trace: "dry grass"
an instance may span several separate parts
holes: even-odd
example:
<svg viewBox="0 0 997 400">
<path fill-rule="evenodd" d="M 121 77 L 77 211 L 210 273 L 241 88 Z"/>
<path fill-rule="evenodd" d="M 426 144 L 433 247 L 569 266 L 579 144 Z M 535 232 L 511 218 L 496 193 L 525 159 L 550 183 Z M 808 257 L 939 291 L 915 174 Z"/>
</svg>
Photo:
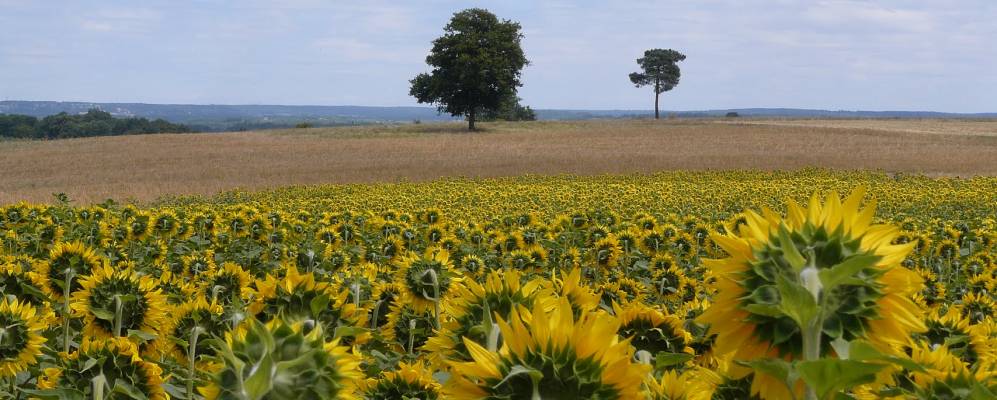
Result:
<svg viewBox="0 0 997 400">
<path fill-rule="evenodd" d="M 83 203 L 109 199 L 146 201 L 166 194 L 210 194 L 237 187 L 254 189 L 293 184 L 426 180 L 446 176 L 490 177 L 524 174 L 595 174 L 687 169 L 790 169 L 811 166 L 851 169 L 877 169 L 943 175 L 997 175 L 997 121 L 750 120 L 548 122 L 484 124 L 486 132 L 466 134 L 460 124 L 436 124 L 269 131 L 239 133 L 131 136 L 49 141 L 0 142 L 0 204 L 23 200 L 50 201 L 52 193 L 62 192 Z"/>
</svg>

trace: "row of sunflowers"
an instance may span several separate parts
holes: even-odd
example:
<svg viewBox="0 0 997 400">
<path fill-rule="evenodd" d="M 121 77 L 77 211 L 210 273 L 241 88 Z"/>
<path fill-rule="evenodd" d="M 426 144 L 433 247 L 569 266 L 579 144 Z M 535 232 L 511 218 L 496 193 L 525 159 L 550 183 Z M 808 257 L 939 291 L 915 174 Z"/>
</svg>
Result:
<svg viewBox="0 0 997 400">
<path fill-rule="evenodd" d="M 256 193 L 235 192 L 208 199 L 172 199 L 148 206 L 16 204 L 0 207 L 0 390 L 9 398 L 97 399 L 745 399 L 934 398 L 989 399 L 997 392 L 997 198 L 997 179 L 935 179 L 806 169 L 782 173 L 740 172 L 442 181 L 420 184 L 297 187 Z M 832 191 L 858 188 L 842 199 Z"/>
</svg>

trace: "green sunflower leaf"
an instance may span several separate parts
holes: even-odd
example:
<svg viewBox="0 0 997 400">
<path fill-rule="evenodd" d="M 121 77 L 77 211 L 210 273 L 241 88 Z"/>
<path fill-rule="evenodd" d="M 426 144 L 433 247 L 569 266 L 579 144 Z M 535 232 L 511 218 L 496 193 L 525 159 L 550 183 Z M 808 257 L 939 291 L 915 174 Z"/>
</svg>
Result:
<svg viewBox="0 0 997 400">
<path fill-rule="evenodd" d="M 758 373 L 768 375 L 778 379 L 781 382 L 785 384 L 787 388 L 791 389 L 799 378 L 794 364 L 789 361 L 773 358 L 762 359 L 751 361 L 737 361 L 737 363 L 751 368 Z"/>
<path fill-rule="evenodd" d="M 119 394 L 135 400 L 147 400 L 148 398 L 143 392 L 132 385 L 128 383 L 121 379 L 116 379 L 114 385 L 112 392 L 116 394 Z"/>
<path fill-rule="evenodd" d="M 859 385 L 875 381 L 876 373 L 887 366 L 882 364 L 876 364 L 854 360 L 826 359 L 800 362 L 797 367 L 801 377 L 817 394 L 820 399 L 834 398 L 834 394 Z"/>
<path fill-rule="evenodd" d="M 854 256 L 828 269 L 823 269 L 819 271 L 819 276 L 824 290 L 828 291 L 847 281 L 864 269 L 874 266 L 882 257 L 870 254 L 863 254 Z"/>
<path fill-rule="evenodd" d="M 79 390 L 67 388 L 60 388 L 58 389 L 32 390 L 33 389 L 20 389 L 20 392 L 44 400 L 85 400 L 86 398 L 85 394 Z"/>
<path fill-rule="evenodd" d="M 101 320 L 110 321 L 114 321 L 115 317 L 115 313 L 98 307 L 90 307 L 90 311 L 94 316 L 96 318 Z"/>
<path fill-rule="evenodd" d="M 781 299 L 779 306 L 783 313 L 793 319 L 801 328 L 809 325 L 818 312 L 818 307 L 813 296 L 806 288 L 799 284 L 790 281 L 781 275 L 776 277 L 777 286 Z"/>
<path fill-rule="evenodd" d="M 780 247 L 786 260 L 788 261 L 795 272 L 801 271 L 806 264 L 806 260 L 799 252 L 789 235 L 788 229 L 785 224 L 781 224 L 779 228 L 779 237 Z"/>
<path fill-rule="evenodd" d="M 687 353 L 658 352 L 655 356 L 655 369 L 658 370 L 664 369 L 672 366 L 682 364 L 692 359 L 694 356 Z"/>
</svg>

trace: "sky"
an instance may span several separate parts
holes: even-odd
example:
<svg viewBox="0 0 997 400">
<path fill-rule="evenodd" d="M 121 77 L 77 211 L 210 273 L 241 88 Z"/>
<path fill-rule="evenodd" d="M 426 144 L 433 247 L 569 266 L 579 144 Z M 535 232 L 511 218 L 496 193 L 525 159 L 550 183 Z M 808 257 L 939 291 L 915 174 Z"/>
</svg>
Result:
<svg viewBox="0 0 997 400">
<path fill-rule="evenodd" d="M 652 109 L 653 90 L 633 87 L 627 76 L 638 69 L 635 60 L 648 48 L 671 48 L 686 54 L 679 86 L 661 96 L 662 109 L 689 110 L 764 107 L 812 108 L 838 110 L 904 110 L 958 112 L 996 112 L 997 102 L 997 0 L 792 1 L 788 0 L 463 1 L 177 0 L 0 0 L 0 100 L 39 100 L 192 104 L 261 104 L 406 106 L 418 104 L 408 94 L 410 78 L 429 70 L 424 61 L 432 43 L 455 11 L 479 6 L 522 25 L 523 46 L 530 63 L 522 72 L 522 102 L 535 108 L 582 109 Z"/>
</svg>

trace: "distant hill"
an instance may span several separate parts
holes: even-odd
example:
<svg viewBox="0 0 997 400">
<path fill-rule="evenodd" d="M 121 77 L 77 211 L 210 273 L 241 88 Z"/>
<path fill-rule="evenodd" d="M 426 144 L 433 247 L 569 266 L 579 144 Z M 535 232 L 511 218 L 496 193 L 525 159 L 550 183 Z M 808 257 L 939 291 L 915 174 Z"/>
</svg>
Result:
<svg viewBox="0 0 997 400">
<path fill-rule="evenodd" d="M 30 101 L 0 101 L 0 114 L 19 114 L 41 117 L 61 113 L 82 114 L 95 107 L 118 117 L 139 117 L 151 119 L 161 119 L 190 126 L 194 130 L 211 131 L 240 130 L 287 127 L 304 122 L 317 126 L 327 126 L 395 122 L 432 121 L 450 121 L 455 119 L 447 115 L 441 115 L 432 107 L 318 106 L 270 105 L 204 105 Z M 742 117 L 843 118 L 997 118 L 997 113 L 968 114 L 912 111 L 840 111 L 782 108 L 749 108 L 735 109 L 692 111 L 663 111 L 663 115 L 674 115 L 685 118 L 708 117 L 721 117 L 730 112 L 736 112 Z M 536 109 L 537 118 L 545 120 L 570 120 L 604 118 L 631 118 L 648 117 L 653 113 L 649 110 L 582 110 Z"/>
</svg>

